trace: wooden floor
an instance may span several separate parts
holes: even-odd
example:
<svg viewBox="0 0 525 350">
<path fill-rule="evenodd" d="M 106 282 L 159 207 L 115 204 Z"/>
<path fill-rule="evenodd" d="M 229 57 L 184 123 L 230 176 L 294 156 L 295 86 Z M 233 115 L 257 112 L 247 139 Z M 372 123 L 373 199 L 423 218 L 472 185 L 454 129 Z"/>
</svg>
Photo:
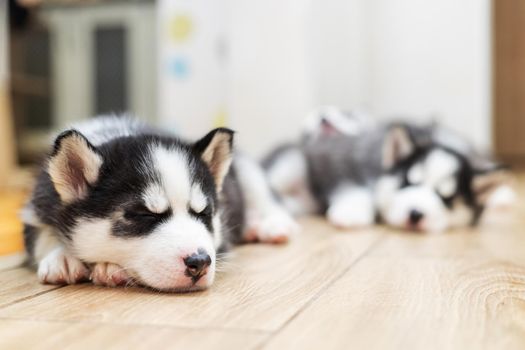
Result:
<svg viewBox="0 0 525 350">
<path fill-rule="evenodd" d="M 367 230 L 348 232 L 334 230 L 320 219 L 303 219 L 304 233 L 287 246 L 250 245 L 238 248 L 213 287 L 206 292 L 178 295 L 162 294 L 140 289 L 108 289 L 85 285 L 61 287 L 40 285 L 31 271 L 16 269 L 0 272 L 0 349 L 124 348 L 237 349 L 490 349 L 525 349 L 525 205 L 521 203 L 515 212 L 490 216 L 479 230 L 465 230 L 438 235 L 425 235 L 397 232 L 379 227 Z M 520 197 L 524 194 L 522 181 Z"/>
</svg>

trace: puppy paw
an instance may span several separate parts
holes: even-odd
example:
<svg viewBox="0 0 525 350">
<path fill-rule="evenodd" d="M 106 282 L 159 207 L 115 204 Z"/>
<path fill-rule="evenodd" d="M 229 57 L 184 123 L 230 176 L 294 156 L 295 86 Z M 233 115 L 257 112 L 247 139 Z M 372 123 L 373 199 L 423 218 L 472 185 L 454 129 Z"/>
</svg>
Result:
<svg viewBox="0 0 525 350">
<path fill-rule="evenodd" d="M 111 287 L 121 286 L 126 284 L 130 280 L 128 275 L 123 268 L 118 265 L 110 263 L 97 263 L 93 268 L 90 278 L 95 285 Z"/>
<path fill-rule="evenodd" d="M 245 236 L 245 241 L 257 241 L 265 243 L 272 243 L 276 244 L 285 243 L 289 240 L 292 235 L 299 233 L 300 229 L 299 225 L 296 222 L 285 210 L 276 210 L 267 215 L 264 216 L 259 219 L 251 220 L 246 231 Z"/>
<path fill-rule="evenodd" d="M 57 248 L 46 256 L 39 264 L 37 274 L 39 279 L 42 283 L 53 284 L 74 284 L 88 280 L 90 271 L 79 259 L 66 254 L 62 248 Z"/>
<path fill-rule="evenodd" d="M 330 206 L 326 213 L 328 221 L 332 224 L 337 227 L 344 228 L 360 228 L 372 225 L 374 222 L 374 212 L 369 208 L 349 207 L 341 205 L 334 205 Z"/>
</svg>

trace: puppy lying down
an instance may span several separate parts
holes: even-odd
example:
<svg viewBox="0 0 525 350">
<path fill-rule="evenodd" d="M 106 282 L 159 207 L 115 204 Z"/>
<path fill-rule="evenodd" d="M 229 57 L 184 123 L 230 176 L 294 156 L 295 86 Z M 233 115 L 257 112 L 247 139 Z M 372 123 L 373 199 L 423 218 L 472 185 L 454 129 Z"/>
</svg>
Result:
<svg viewBox="0 0 525 350">
<path fill-rule="evenodd" d="M 232 154 L 233 131 L 223 128 L 215 129 L 195 143 L 186 142 L 170 134 L 153 129 L 139 122 L 120 117 L 99 117 L 64 132 L 57 137 L 52 151 L 37 180 L 32 197 L 22 213 L 26 246 L 31 262 L 38 267 L 38 276 L 41 282 L 55 284 L 72 284 L 89 280 L 98 285 L 111 286 L 133 283 L 164 291 L 190 291 L 203 289 L 213 284 L 218 253 L 225 251 L 233 244 L 250 241 L 277 243 L 285 242 L 298 228 L 294 221 L 274 198 L 258 165 L 245 157 Z"/>
<path fill-rule="evenodd" d="M 342 112 L 334 108 L 325 108 L 315 113 L 306 121 L 303 136 L 300 142 L 281 147 L 272 153 L 265 162 L 268 178 L 274 191 L 281 196 L 286 207 L 297 214 L 322 212 L 333 225 L 346 228 L 362 227 L 373 224 L 377 219 L 391 226 L 414 231 L 439 232 L 451 228 L 476 224 L 487 206 L 512 203 L 513 192 L 506 184 L 509 178 L 503 168 L 486 157 L 481 156 L 462 138 L 438 125 L 419 125 L 405 122 L 375 123 L 359 114 Z"/>
</svg>

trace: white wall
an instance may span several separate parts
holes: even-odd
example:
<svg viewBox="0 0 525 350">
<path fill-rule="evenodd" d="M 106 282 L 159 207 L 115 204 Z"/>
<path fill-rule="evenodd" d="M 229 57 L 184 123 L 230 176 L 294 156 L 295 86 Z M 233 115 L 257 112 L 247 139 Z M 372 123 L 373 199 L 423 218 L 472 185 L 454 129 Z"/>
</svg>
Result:
<svg viewBox="0 0 525 350">
<path fill-rule="evenodd" d="M 225 36 L 229 45 L 227 72 L 207 63 L 194 73 L 195 85 L 188 94 L 183 93 L 190 85 L 160 86 L 160 93 L 169 104 L 169 108 L 160 108 L 164 120 L 179 119 L 183 133 L 191 136 L 210 127 L 210 117 L 224 98 L 228 116 L 227 124 L 237 130 L 239 147 L 255 155 L 262 155 L 277 143 L 297 137 L 302 119 L 314 106 L 332 104 L 347 109 L 362 108 L 380 116 L 412 115 L 423 119 L 432 114 L 445 124 L 465 134 L 481 147 L 490 147 L 491 98 L 490 94 L 490 0 L 442 0 L 436 1 L 400 0 L 222 0 L 212 10 L 196 9 L 203 31 L 224 30 L 218 17 L 225 16 Z M 204 45 L 194 54 L 206 63 L 213 54 L 208 40 L 198 31 L 195 38 Z M 175 2 L 181 6 L 190 6 L 185 2 Z M 187 109 L 189 113 L 176 113 Z"/>
<path fill-rule="evenodd" d="M 227 12 L 224 0 L 183 1 L 169 0 L 158 0 L 157 4 L 158 32 L 158 61 L 159 83 L 158 87 L 159 121 L 164 127 L 179 131 L 187 137 L 194 139 L 204 136 L 212 127 L 222 125 L 227 118 L 228 70 L 221 47 L 225 39 Z"/>
<path fill-rule="evenodd" d="M 316 104 L 313 91 L 313 74 L 308 49 L 309 39 L 307 35 L 308 17 L 311 6 L 311 0 L 230 0 L 229 36 L 230 44 L 230 61 L 231 73 L 229 83 L 229 111 L 231 115 L 231 126 L 238 131 L 237 138 L 239 147 L 254 155 L 261 155 L 279 142 L 292 139 L 297 133 L 298 126 L 304 117 Z"/>
<path fill-rule="evenodd" d="M 309 54 L 313 57 L 312 66 L 316 104 L 335 105 L 348 109 L 353 108 L 364 108 L 368 103 L 369 62 L 370 48 L 370 32 L 366 1 L 356 0 L 315 0 L 309 14 L 309 22 L 307 35 L 310 41 Z"/>
<path fill-rule="evenodd" d="M 317 50 L 322 53 L 321 62 L 317 67 L 318 101 L 323 104 L 335 104 L 346 108 L 363 107 L 380 116 L 396 114 L 406 114 L 425 119 L 434 114 L 439 121 L 464 134 L 480 147 L 487 148 L 491 145 L 490 131 L 491 125 L 491 66 L 490 19 L 491 9 L 489 0 L 449 0 L 431 1 L 409 0 L 351 0 L 344 2 L 333 0 L 318 0 L 326 10 L 321 13 L 323 24 L 333 18 L 332 25 L 322 30 L 316 45 Z M 353 21 L 358 21 L 357 36 L 345 35 L 350 29 Z M 329 45 L 322 38 L 325 32 L 331 33 L 328 37 L 338 41 Z M 330 6 L 333 10 L 326 12 Z"/>
</svg>

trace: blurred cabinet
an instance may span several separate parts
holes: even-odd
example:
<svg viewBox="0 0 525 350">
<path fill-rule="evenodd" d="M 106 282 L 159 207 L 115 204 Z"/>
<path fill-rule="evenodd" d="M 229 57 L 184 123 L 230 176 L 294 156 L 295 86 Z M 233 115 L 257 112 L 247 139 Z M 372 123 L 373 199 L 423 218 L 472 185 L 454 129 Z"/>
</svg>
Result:
<svg viewBox="0 0 525 350">
<path fill-rule="evenodd" d="M 118 1 L 97 3 L 82 5 L 60 5 L 44 7 L 41 15 L 49 29 L 51 40 L 51 78 L 54 100 L 52 113 L 55 125 L 62 127 L 76 120 L 86 118 L 97 114 L 128 111 L 134 114 L 148 118 L 156 118 L 156 21 L 155 1 Z"/>
<path fill-rule="evenodd" d="M 494 108 L 493 113 L 493 126 L 495 151 L 501 157 L 509 162 L 523 164 L 525 163 L 525 39 L 525 0 L 493 0 L 493 57 L 494 61 L 493 68 Z"/>
</svg>

